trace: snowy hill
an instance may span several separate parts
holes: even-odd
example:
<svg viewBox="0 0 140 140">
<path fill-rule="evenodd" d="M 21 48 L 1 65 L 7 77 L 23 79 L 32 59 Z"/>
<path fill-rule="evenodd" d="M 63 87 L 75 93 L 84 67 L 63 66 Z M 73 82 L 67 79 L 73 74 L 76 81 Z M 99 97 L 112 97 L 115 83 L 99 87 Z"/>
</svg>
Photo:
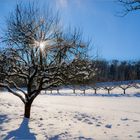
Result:
<svg viewBox="0 0 140 140">
<path fill-rule="evenodd" d="M 136 140 L 140 139 L 140 98 L 136 97 L 113 97 L 91 96 L 61 96 L 39 95 L 33 104 L 31 114 L 31 119 L 29 122 L 25 118 L 23 121 L 23 105 L 21 101 L 16 97 L 8 93 L 2 93 L 1 91 L 0 96 L 0 139 L 3 140 L 15 139 L 17 140 L 21 139 L 36 140 L 94 140 L 104 140 L 108 139 L 115 140 Z"/>
</svg>

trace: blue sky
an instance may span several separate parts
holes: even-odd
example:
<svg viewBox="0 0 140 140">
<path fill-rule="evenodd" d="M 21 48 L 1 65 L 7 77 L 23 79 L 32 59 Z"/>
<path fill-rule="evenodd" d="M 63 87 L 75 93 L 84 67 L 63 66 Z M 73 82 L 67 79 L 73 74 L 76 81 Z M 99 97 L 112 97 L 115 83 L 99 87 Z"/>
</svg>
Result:
<svg viewBox="0 0 140 140">
<path fill-rule="evenodd" d="M 90 55 L 94 55 L 97 51 L 99 57 L 104 58 L 108 60 L 114 59 L 125 60 L 136 60 L 140 59 L 140 10 L 135 12 L 130 13 L 126 16 L 124 17 L 120 17 L 116 16 L 117 12 L 123 9 L 122 8 L 122 7 L 117 4 L 115 0 L 38 0 L 41 4 L 45 5 L 49 4 L 54 10 L 59 10 L 59 11 L 61 15 L 63 24 L 66 26 L 70 25 L 81 28 L 86 38 L 88 38 L 92 39 L 93 48 L 90 52 Z M 0 27 L 3 27 L 5 18 L 14 8 L 14 7 L 18 0 L 0 0 Z M 25 3 L 29 1 L 30 0 L 24 0 Z"/>
</svg>

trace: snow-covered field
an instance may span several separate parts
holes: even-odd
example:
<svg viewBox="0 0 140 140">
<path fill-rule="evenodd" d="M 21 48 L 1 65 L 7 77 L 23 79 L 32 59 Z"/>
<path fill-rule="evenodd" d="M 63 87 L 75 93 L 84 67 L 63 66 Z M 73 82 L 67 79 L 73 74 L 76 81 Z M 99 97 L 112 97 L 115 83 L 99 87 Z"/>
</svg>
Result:
<svg viewBox="0 0 140 140">
<path fill-rule="evenodd" d="M 0 92 L 0 140 L 8 140 L 13 138 L 21 140 L 29 139 L 46 140 L 92 140 L 136 140 L 140 139 L 140 97 L 132 96 L 134 97 L 120 96 L 116 97 L 116 96 L 107 97 L 99 96 L 75 96 L 43 95 L 39 95 L 33 103 L 32 108 L 31 118 L 29 122 L 25 118 L 23 121 L 23 114 L 24 108 L 22 102 L 16 97 L 8 93 L 4 92 Z M 114 93 L 121 92 L 118 88 Z M 128 92 L 130 93 L 134 92 L 134 89 L 132 89 Z"/>
</svg>

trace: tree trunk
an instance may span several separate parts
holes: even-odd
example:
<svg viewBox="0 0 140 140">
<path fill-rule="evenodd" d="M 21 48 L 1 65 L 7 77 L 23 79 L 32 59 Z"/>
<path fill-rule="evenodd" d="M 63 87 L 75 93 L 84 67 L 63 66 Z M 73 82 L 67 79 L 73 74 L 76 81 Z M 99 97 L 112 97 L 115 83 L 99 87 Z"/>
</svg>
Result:
<svg viewBox="0 0 140 140">
<path fill-rule="evenodd" d="M 95 88 L 94 91 L 95 89 L 95 94 L 97 94 L 97 90 Z"/>
<path fill-rule="evenodd" d="M 124 90 L 124 95 L 126 90 L 126 89 L 122 89 Z"/>
<path fill-rule="evenodd" d="M 59 89 L 57 89 L 57 94 L 59 94 Z"/>
<path fill-rule="evenodd" d="M 30 118 L 31 105 L 31 103 L 25 103 L 25 104 L 24 117 L 26 118 Z"/>
<path fill-rule="evenodd" d="M 85 90 L 83 90 L 83 94 L 85 95 Z"/>
<path fill-rule="evenodd" d="M 75 95 L 75 89 L 74 87 L 73 92 Z"/>
<path fill-rule="evenodd" d="M 110 94 L 110 90 L 108 88 L 108 94 Z"/>
<path fill-rule="evenodd" d="M 52 88 L 50 91 L 52 95 Z"/>
</svg>

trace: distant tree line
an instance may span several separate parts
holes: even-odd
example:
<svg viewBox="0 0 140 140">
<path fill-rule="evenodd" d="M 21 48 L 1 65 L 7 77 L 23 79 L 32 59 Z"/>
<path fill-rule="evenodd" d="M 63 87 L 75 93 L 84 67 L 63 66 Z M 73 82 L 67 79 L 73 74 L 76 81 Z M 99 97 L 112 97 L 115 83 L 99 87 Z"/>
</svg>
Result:
<svg viewBox="0 0 140 140">
<path fill-rule="evenodd" d="M 97 60 L 95 61 L 96 69 L 98 69 L 94 78 L 94 81 L 97 82 L 107 82 L 118 81 L 135 80 L 139 80 L 140 78 L 140 61 L 122 61 L 114 60 L 110 61 L 102 60 Z"/>
</svg>

